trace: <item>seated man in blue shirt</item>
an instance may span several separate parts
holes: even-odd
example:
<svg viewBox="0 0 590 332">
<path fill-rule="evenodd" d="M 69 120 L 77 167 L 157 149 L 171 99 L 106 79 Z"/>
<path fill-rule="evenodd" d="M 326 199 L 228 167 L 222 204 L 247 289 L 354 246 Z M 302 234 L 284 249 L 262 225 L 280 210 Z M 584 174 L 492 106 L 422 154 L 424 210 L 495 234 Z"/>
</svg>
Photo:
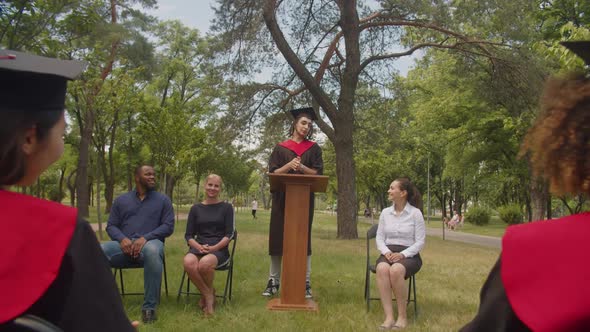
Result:
<svg viewBox="0 0 590 332">
<path fill-rule="evenodd" d="M 172 203 L 168 197 L 154 190 L 155 184 L 155 173 L 153 167 L 145 165 L 137 168 L 135 172 L 135 189 L 118 197 L 113 204 L 106 229 L 107 233 L 113 241 L 103 243 L 102 248 L 112 267 L 121 268 L 133 265 L 142 264 L 144 268 L 144 302 L 142 308 L 142 319 L 145 323 L 149 323 L 156 319 L 156 306 L 159 301 L 163 264 L 163 249 L 165 238 L 171 235 L 174 229 L 174 215 Z"/>
</svg>

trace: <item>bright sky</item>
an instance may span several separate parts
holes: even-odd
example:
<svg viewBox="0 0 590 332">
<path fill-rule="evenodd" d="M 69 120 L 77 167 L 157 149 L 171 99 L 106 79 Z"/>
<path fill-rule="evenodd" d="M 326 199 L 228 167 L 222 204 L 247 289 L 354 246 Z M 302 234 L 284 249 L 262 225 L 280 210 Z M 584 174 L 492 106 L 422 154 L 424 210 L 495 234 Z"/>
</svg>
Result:
<svg viewBox="0 0 590 332">
<path fill-rule="evenodd" d="M 213 11 L 210 7 L 216 2 L 213 0 L 158 0 L 158 9 L 150 12 L 153 15 L 166 20 L 178 19 L 184 24 L 193 28 L 197 28 L 200 32 L 204 34 L 209 30 L 210 22 L 214 15 Z"/>
<path fill-rule="evenodd" d="M 203 34 L 207 33 L 211 24 L 214 14 L 211 8 L 215 2 L 215 0 L 158 0 L 158 10 L 149 11 L 151 14 L 165 20 L 172 19 L 180 20 L 184 24 L 190 27 L 199 29 L 198 30 Z M 401 74 L 405 76 L 413 63 L 413 56 L 407 56 L 396 60 L 396 65 Z"/>
</svg>

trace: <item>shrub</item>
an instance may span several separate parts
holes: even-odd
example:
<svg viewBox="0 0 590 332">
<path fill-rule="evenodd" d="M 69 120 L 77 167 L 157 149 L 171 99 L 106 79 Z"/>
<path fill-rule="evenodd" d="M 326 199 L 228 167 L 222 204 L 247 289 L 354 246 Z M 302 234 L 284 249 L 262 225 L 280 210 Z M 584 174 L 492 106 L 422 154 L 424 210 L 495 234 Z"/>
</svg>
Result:
<svg viewBox="0 0 590 332">
<path fill-rule="evenodd" d="M 498 210 L 499 216 L 501 220 L 510 225 L 522 223 L 523 219 L 523 214 L 521 208 L 518 204 L 510 204 L 499 207 Z"/>
<path fill-rule="evenodd" d="M 491 216 L 491 212 L 487 208 L 475 206 L 469 209 L 465 214 L 465 221 L 476 225 L 481 226 L 489 224 Z"/>
</svg>

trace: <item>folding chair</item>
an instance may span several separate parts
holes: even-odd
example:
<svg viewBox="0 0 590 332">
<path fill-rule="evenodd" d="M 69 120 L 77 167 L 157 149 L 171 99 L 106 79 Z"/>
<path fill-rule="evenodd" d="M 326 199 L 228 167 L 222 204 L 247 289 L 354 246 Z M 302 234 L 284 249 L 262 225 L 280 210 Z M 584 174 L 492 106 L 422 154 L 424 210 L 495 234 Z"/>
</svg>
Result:
<svg viewBox="0 0 590 332">
<path fill-rule="evenodd" d="M 47 321 L 37 316 L 28 314 L 18 317 L 11 321 L 0 325 L 0 331 L 23 332 L 63 332 L 62 329 Z"/>
<path fill-rule="evenodd" d="M 232 294 L 233 278 L 234 256 L 235 249 L 237 241 L 238 233 L 237 231 L 234 231 L 234 235 L 227 247 L 230 247 L 230 255 L 228 264 L 222 266 L 215 269 L 217 271 L 227 271 L 227 275 L 223 295 L 216 295 L 217 298 L 223 298 L 223 304 L 225 304 L 228 298 L 231 302 Z M 187 272 L 183 270 L 183 273 L 177 297 L 177 302 L 179 301 L 182 294 L 189 296 L 190 295 L 201 295 L 198 291 L 192 292 L 190 290 L 191 281 L 187 276 Z M 183 286 L 185 281 L 185 277 L 187 281 L 186 284 L 186 290 L 183 290 Z"/>
<path fill-rule="evenodd" d="M 122 268 L 114 268 L 114 276 L 116 280 L 117 274 L 119 274 L 120 290 L 121 296 L 130 295 L 143 295 L 143 292 L 125 292 L 123 273 L 123 269 L 138 269 L 143 268 L 143 264 L 139 263 Z M 168 295 L 167 270 L 166 267 L 166 256 L 164 251 L 164 253 L 162 261 L 163 265 L 163 274 L 164 278 L 163 279 L 165 287 L 165 293 L 167 297 Z"/>
<path fill-rule="evenodd" d="M 365 290 L 364 294 L 366 302 L 367 312 L 370 311 L 370 300 L 380 300 L 380 297 L 371 297 L 371 283 L 370 285 L 371 273 L 376 274 L 376 267 L 375 263 L 376 259 L 371 262 L 370 251 L 371 247 L 370 243 L 376 236 L 378 224 L 372 226 L 367 232 L 366 239 L 366 267 Z M 415 311 L 414 320 L 418 315 L 415 274 L 409 278 L 409 288 L 408 292 L 407 303 L 414 302 L 414 313 Z M 395 297 L 392 301 L 396 301 Z"/>
</svg>

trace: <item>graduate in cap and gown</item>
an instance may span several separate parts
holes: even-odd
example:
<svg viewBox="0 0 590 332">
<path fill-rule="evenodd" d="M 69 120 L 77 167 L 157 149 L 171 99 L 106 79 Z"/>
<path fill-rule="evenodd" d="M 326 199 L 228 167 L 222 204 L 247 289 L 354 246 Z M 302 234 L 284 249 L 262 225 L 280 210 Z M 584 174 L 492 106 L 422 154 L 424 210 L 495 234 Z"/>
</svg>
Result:
<svg viewBox="0 0 590 332">
<path fill-rule="evenodd" d="M 75 78 L 81 73 L 85 65 L 77 61 L 66 61 L 0 49 L 0 224 L 3 236 L 0 258 L 0 331 L 15 331 L 14 319 L 24 315 L 33 315 L 53 324 L 64 331 L 135 331 L 126 315 L 110 269 L 92 228 L 88 223 L 80 219 L 75 208 L 7 190 L 10 186 L 30 186 L 34 184 L 42 172 L 61 157 L 64 147 L 63 137 L 66 126 L 64 110 L 66 95 L 67 81 Z"/>
<path fill-rule="evenodd" d="M 586 212 L 547 221 L 541 221 L 508 227 L 502 241 L 502 252 L 481 290 L 481 301 L 478 314 L 460 331 L 590 331 L 590 266 L 587 261 L 590 250 L 590 213 Z M 551 193 L 556 195 L 573 194 L 590 194 L 590 70 L 590 41 L 561 43 L 585 60 L 587 67 L 585 72 L 550 78 L 546 83 L 541 103 L 541 112 L 525 138 L 521 152 L 528 154 L 534 174 L 543 176 L 548 181 Z"/>
<path fill-rule="evenodd" d="M 309 107 L 291 110 L 290 112 L 293 117 L 293 122 L 289 130 L 290 139 L 279 143 L 275 146 L 269 160 L 268 167 L 269 173 L 282 173 L 314 175 L 322 175 L 323 169 L 322 151 L 318 144 L 310 140 L 313 134 L 313 123 L 317 118 L 313 108 Z M 271 260 L 269 276 L 267 286 L 262 295 L 269 297 L 278 293 L 280 285 L 280 276 L 283 251 L 283 240 L 285 197 L 285 192 L 273 192 L 269 236 L 269 253 Z M 311 230 L 314 208 L 314 194 L 310 193 L 309 225 L 307 270 L 306 277 L 306 298 L 312 298 L 310 279 L 311 265 Z"/>
</svg>

